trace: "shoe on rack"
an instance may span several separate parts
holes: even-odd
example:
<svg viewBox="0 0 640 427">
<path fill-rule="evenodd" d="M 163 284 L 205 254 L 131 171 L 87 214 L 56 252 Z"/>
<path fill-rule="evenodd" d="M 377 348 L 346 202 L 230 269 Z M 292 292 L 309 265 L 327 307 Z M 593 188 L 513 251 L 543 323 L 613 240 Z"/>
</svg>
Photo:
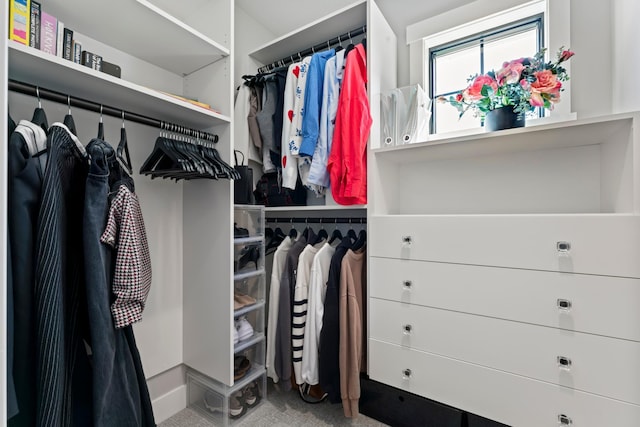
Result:
<svg viewBox="0 0 640 427">
<path fill-rule="evenodd" d="M 234 327 L 234 345 L 238 343 L 239 341 L 239 337 L 237 327 Z"/>
<path fill-rule="evenodd" d="M 250 337 L 254 334 L 254 330 L 252 326 L 246 318 L 242 317 L 235 321 L 235 328 L 237 331 L 239 341 L 244 341 Z"/>
<path fill-rule="evenodd" d="M 234 380 L 238 380 L 244 377 L 251 368 L 251 362 L 244 356 L 235 356 L 234 361 Z"/>
<path fill-rule="evenodd" d="M 243 247 L 240 252 L 240 256 L 236 263 L 236 272 L 241 270 L 245 267 L 251 262 L 255 264 L 255 269 L 258 270 L 258 262 L 260 258 L 260 247 L 253 245 Z"/>
<path fill-rule="evenodd" d="M 251 305 L 256 303 L 256 299 L 248 295 L 242 294 L 238 292 L 234 292 L 234 310 L 237 310 L 243 307 Z"/>
<path fill-rule="evenodd" d="M 234 223 L 234 237 L 236 238 L 247 237 L 249 236 L 249 232 L 248 229 L 240 227 L 237 226 L 237 223 Z"/>
<path fill-rule="evenodd" d="M 261 384 L 259 380 L 255 380 L 244 388 L 243 393 L 244 400 L 248 408 L 255 406 L 260 400 L 262 396 L 261 388 Z"/>
<path fill-rule="evenodd" d="M 211 391 L 207 390 L 203 398 L 204 404 L 207 410 L 213 413 L 216 412 L 223 412 L 223 397 Z"/>
<path fill-rule="evenodd" d="M 231 395 L 229 398 L 229 418 L 237 418 L 241 416 L 246 412 L 246 408 L 243 402 L 243 394 L 241 389 Z"/>
</svg>

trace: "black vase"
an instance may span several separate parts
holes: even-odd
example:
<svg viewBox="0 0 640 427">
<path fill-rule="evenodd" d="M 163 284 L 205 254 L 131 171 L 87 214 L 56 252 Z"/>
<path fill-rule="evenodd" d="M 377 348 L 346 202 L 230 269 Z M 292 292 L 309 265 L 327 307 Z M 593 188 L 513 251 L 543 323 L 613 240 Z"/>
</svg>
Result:
<svg viewBox="0 0 640 427">
<path fill-rule="evenodd" d="M 514 128 L 523 127 L 525 126 L 525 113 L 520 114 L 513 112 L 513 106 L 505 106 L 488 112 L 486 113 L 484 126 L 487 131 L 494 131 Z"/>
</svg>

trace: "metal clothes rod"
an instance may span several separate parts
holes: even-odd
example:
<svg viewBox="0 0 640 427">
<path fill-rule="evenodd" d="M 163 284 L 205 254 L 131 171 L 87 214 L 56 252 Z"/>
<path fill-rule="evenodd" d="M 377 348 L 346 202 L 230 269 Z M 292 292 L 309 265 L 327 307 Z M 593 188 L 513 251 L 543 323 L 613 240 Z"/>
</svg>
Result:
<svg viewBox="0 0 640 427">
<path fill-rule="evenodd" d="M 366 218 L 354 217 L 326 217 L 306 218 L 298 217 L 294 218 L 288 217 L 280 217 L 276 218 L 272 217 L 269 217 L 265 219 L 267 223 L 275 223 L 284 225 L 294 223 L 304 223 L 327 224 L 366 224 L 367 221 Z"/>
<path fill-rule="evenodd" d="M 45 99 L 78 108 L 126 120 L 169 131 L 183 134 L 198 138 L 216 143 L 218 142 L 218 135 L 213 134 L 152 118 L 139 114 L 127 111 L 110 106 L 58 92 L 45 88 L 10 79 L 8 81 L 8 89 L 12 91 L 36 97 L 40 99 Z"/>
<path fill-rule="evenodd" d="M 349 41 L 353 38 L 366 33 L 366 25 L 342 34 L 324 42 L 313 46 L 303 51 L 298 52 L 283 58 L 268 65 L 258 68 L 258 73 L 266 73 L 272 71 L 278 67 L 283 67 L 291 64 L 298 60 L 302 60 L 305 56 L 311 55 L 317 51 L 321 51 L 342 43 L 342 42 Z"/>
</svg>

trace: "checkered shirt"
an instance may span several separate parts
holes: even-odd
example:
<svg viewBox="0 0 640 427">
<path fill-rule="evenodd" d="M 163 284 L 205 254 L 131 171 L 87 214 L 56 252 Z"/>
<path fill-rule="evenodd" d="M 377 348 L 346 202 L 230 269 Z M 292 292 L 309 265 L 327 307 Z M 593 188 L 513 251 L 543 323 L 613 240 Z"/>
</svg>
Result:
<svg viewBox="0 0 640 427">
<path fill-rule="evenodd" d="M 126 186 L 121 185 L 111 204 L 106 228 L 100 241 L 116 249 L 116 259 L 112 290 L 116 298 L 110 307 L 116 328 L 122 328 L 142 319 L 142 313 L 150 288 L 152 276 L 150 255 L 141 208 L 136 194 L 131 192 Z"/>
</svg>

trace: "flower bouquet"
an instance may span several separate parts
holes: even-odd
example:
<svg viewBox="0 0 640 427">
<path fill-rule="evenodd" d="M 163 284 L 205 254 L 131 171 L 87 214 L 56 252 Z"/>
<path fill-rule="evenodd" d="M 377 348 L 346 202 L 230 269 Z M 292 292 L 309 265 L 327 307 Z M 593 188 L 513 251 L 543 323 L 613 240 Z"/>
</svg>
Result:
<svg viewBox="0 0 640 427">
<path fill-rule="evenodd" d="M 544 62 L 545 49 L 540 50 L 534 57 L 515 59 L 504 63 L 501 69 L 497 71 L 490 71 L 485 74 L 472 76 L 468 79 L 469 85 L 462 91 L 447 98 L 439 97 L 437 101 L 450 104 L 458 109 L 460 118 L 465 113 L 470 110 L 477 116 L 484 118 L 489 112 L 505 107 L 509 107 L 520 117 L 524 120 L 524 114 L 536 107 L 541 107 L 552 109 L 554 105 L 560 101 L 560 93 L 564 90 L 562 83 L 570 78 L 562 64 L 573 56 L 574 52 L 560 48 L 555 61 Z"/>
</svg>

